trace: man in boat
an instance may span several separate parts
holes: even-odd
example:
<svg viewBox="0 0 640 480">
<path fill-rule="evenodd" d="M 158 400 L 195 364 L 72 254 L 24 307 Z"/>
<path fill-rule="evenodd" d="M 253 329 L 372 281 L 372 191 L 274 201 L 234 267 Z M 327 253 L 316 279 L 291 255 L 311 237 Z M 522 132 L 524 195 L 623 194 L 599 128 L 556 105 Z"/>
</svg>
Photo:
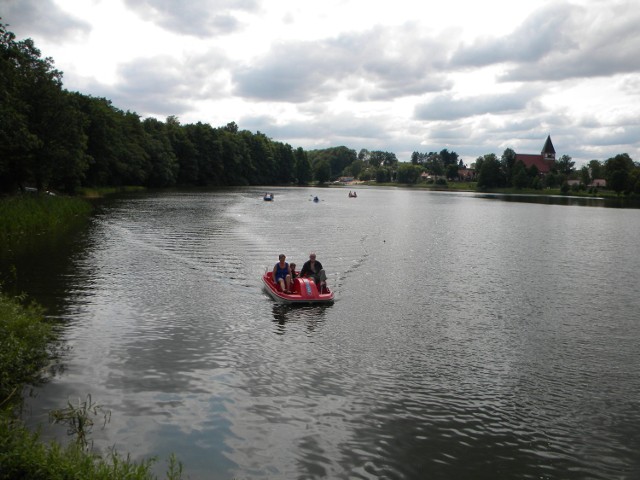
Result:
<svg viewBox="0 0 640 480">
<path fill-rule="evenodd" d="M 304 263 L 302 268 L 300 271 L 300 277 L 308 277 L 313 279 L 317 286 L 319 291 L 321 291 L 322 287 L 326 286 L 326 275 L 322 265 L 319 261 L 316 260 L 316 252 L 310 252 L 309 260 Z"/>
</svg>

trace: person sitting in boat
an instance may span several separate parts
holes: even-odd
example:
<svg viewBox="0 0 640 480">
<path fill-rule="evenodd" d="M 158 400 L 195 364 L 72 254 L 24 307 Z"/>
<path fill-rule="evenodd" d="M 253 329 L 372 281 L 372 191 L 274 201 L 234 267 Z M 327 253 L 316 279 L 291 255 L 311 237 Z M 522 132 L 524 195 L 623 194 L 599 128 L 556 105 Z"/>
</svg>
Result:
<svg viewBox="0 0 640 480">
<path fill-rule="evenodd" d="M 304 263 L 302 268 L 300 272 L 300 277 L 308 277 L 313 279 L 317 286 L 319 290 L 326 284 L 326 275 L 322 265 L 319 261 L 316 260 L 316 252 L 311 252 L 309 258 L 309 260 Z"/>
<path fill-rule="evenodd" d="M 300 275 L 298 274 L 300 273 L 296 272 L 296 263 L 293 263 L 293 261 L 290 265 L 290 271 L 291 279 L 292 281 Z"/>
<path fill-rule="evenodd" d="M 284 254 L 279 254 L 279 262 L 275 264 L 273 271 L 273 278 L 275 283 L 280 286 L 281 290 L 286 293 L 290 293 L 291 277 L 290 269 L 289 264 L 285 261 L 286 257 Z"/>
</svg>

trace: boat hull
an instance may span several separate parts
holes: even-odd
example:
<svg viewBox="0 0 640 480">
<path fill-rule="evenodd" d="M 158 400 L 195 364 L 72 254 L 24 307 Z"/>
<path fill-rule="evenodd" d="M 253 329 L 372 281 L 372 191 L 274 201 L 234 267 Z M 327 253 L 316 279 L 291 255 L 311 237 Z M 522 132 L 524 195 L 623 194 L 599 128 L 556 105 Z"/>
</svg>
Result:
<svg viewBox="0 0 640 480">
<path fill-rule="evenodd" d="M 322 304 L 333 303 L 334 299 L 334 292 L 327 287 L 324 288 L 320 293 L 313 280 L 308 278 L 297 278 L 292 281 L 292 292 L 288 294 L 280 290 L 278 286 L 273 281 L 272 276 L 272 272 L 266 272 L 262 278 L 264 287 L 268 294 L 276 301 L 280 303 L 291 304 Z"/>
</svg>

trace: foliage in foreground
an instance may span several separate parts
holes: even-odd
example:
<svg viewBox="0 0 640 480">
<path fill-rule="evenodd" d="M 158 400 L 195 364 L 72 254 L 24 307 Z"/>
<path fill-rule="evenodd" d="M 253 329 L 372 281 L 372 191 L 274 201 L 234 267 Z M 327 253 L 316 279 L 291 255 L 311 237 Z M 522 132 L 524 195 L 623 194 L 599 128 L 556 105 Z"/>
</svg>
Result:
<svg viewBox="0 0 640 480">
<path fill-rule="evenodd" d="M 54 442 L 46 444 L 41 441 L 38 434 L 29 432 L 21 423 L 3 416 L 0 420 L 0 480 L 12 480 L 21 478 L 34 480 L 65 479 L 92 479 L 96 480 L 131 479 L 131 480 L 156 478 L 151 471 L 154 459 L 137 463 L 112 451 L 104 458 L 86 451 L 79 444 L 72 444 L 66 447 Z M 182 471 L 182 465 L 173 456 L 169 459 L 166 475 L 168 479 L 180 479 Z"/>
<path fill-rule="evenodd" d="M 20 303 L 21 298 L 15 299 L 0 293 L 0 408 L 8 406 L 13 401 L 20 398 L 21 388 L 24 384 L 33 383 L 37 378 L 41 369 L 45 366 L 49 359 L 50 352 L 49 347 L 53 337 L 51 325 L 44 321 L 41 309 L 34 305 L 24 305 Z"/>
<path fill-rule="evenodd" d="M 42 443 L 37 433 L 30 432 L 15 416 L 13 407 L 20 403 L 23 386 L 38 381 L 43 367 L 51 358 L 54 335 L 50 324 L 45 321 L 40 307 L 33 305 L 24 305 L 21 298 L 11 298 L 0 292 L 0 479 L 86 479 L 154 479 L 151 469 L 156 459 L 135 462 L 112 451 L 104 457 L 92 453 L 88 439 L 93 423 L 92 417 L 103 413 L 100 407 L 92 402 L 91 397 L 75 406 L 70 403 L 65 409 L 53 411 L 51 417 L 53 422 L 67 424 L 69 433 L 76 437 L 76 441 L 65 448 L 56 442 Z M 182 465 L 172 455 L 168 462 L 167 479 L 181 479 Z"/>
</svg>

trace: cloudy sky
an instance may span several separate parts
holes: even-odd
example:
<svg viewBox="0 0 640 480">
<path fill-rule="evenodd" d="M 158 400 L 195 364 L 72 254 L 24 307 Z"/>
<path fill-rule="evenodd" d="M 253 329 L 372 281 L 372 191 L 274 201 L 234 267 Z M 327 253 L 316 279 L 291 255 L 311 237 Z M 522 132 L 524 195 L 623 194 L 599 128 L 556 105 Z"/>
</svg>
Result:
<svg viewBox="0 0 640 480">
<path fill-rule="evenodd" d="M 468 164 L 487 152 L 501 155 L 506 147 L 521 153 L 538 153 L 550 133 L 558 155 L 569 154 L 579 166 L 591 159 L 604 160 L 623 151 L 640 160 L 640 0 L 483 0 L 390 0 L 0 0 L 0 17 L 18 39 L 32 38 L 44 56 L 52 56 L 68 90 L 110 99 L 116 107 L 163 120 L 175 114 L 183 124 L 201 121 L 216 127 L 235 121 L 241 129 L 262 132 L 273 139 L 308 149 L 345 145 L 354 149 L 394 151 L 400 161 L 409 161 L 411 152 L 454 150 Z"/>
</svg>

